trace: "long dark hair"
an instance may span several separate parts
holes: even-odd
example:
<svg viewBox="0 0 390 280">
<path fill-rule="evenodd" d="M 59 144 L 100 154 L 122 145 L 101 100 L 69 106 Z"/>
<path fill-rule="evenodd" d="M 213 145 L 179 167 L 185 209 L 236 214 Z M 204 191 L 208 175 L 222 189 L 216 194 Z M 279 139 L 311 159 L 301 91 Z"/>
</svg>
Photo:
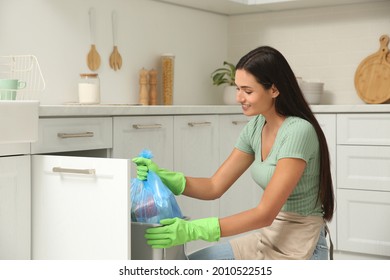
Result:
<svg viewBox="0 0 390 280">
<path fill-rule="evenodd" d="M 251 51 L 240 59 L 236 67 L 237 70 L 242 69 L 253 75 L 259 83 L 263 85 L 265 89 L 270 89 L 273 84 L 278 89 L 279 93 L 275 101 L 276 112 L 281 115 L 286 116 L 295 116 L 306 120 L 312 124 L 315 129 L 319 141 L 320 151 L 320 177 L 318 197 L 319 198 L 323 209 L 323 216 L 326 221 L 332 220 L 334 209 L 334 199 L 333 186 L 330 168 L 330 161 L 329 152 L 325 136 L 318 122 L 305 99 L 299 86 L 296 78 L 290 66 L 285 58 L 280 52 L 273 48 L 268 46 L 262 46 Z"/>
</svg>

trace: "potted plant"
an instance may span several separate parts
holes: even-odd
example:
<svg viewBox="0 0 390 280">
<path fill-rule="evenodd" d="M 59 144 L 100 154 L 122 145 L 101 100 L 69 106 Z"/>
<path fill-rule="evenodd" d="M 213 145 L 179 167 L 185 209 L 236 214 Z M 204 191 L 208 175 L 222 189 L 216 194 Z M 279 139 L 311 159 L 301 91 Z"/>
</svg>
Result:
<svg viewBox="0 0 390 280">
<path fill-rule="evenodd" d="M 225 104 L 237 104 L 236 99 L 236 93 L 235 76 L 236 70 L 235 65 L 229 62 L 225 61 L 224 60 L 223 65 L 224 67 L 219 68 L 212 72 L 211 76 L 213 81 L 213 85 L 219 86 L 221 85 L 225 85 L 224 91 L 223 94 L 223 99 Z"/>
</svg>

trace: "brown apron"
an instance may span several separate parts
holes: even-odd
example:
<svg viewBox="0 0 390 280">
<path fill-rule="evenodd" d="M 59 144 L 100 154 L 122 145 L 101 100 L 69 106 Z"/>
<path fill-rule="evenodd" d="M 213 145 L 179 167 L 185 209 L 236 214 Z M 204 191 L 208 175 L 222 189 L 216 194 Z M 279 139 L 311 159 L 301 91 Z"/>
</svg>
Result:
<svg viewBox="0 0 390 280">
<path fill-rule="evenodd" d="M 240 237 L 230 240 L 230 243 L 233 249 L 235 259 L 248 260 L 252 260 L 256 259 L 263 260 L 299 260 L 310 259 L 318 242 L 321 229 L 325 226 L 324 219 L 320 216 L 302 216 L 298 214 L 289 212 L 280 212 L 272 224 L 269 226 Z"/>
</svg>

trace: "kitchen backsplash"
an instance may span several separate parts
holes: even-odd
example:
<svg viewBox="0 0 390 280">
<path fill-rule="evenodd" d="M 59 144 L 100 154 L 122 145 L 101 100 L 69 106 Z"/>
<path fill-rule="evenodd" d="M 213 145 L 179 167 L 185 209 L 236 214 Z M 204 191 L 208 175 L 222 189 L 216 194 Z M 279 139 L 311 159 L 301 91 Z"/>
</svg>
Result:
<svg viewBox="0 0 390 280">
<path fill-rule="evenodd" d="M 169 52 L 175 54 L 175 70 L 174 105 L 222 104 L 222 88 L 212 86 L 210 73 L 226 59 L 234 63 L 249 50 L 260 45 L 272 45 L 284 53 L 297 75 L 305 79 L 319 79 L 325 83 L 324 104 L 362 104 L 354 89 L 353 76 L 358 64 L 366 57 L 379 49 L 379 37 L 383 34 L 390 34 L 390 1 L 383 2 L 242 15 L 229 17 L 148 0 L 33 0 L 1 0 L 0 5 L 0 55 L 21 54 L 32 54 L 38 57 L 46 83 L 45 92 L 39 96 L 42 104 L 54 105 L 77 101 L 77 86 L 80 73 L 88 72 L 86 57 L 91 45 L 89 32 L 88 11 L 91 6 L 96 8 L 96 46 L 101 58 L 101 67 L 97 70 L 101 83 L 101 102 L 105 104 L 132 104 L 138 102 L 139 80 L 138 71 L 143 68 L 160 70 L 160 54 Z M 114 9 L 118 13 L 118 47 L 123 59 L 123 66 L 118 72 L 109 67 L 109 56 L 113 49 L 111 13 Z"/>
</svg>

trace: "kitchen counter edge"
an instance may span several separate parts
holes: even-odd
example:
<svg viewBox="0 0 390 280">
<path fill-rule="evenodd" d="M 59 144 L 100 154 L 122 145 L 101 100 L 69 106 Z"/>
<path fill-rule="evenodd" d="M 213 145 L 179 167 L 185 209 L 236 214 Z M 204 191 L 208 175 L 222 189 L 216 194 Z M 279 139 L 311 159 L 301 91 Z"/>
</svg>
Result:
<svg viewBox="0 0 390 280">
<path fill-rule="evenodd" d="M 98 105 L 40 105 L 39 110 L 39 117 L 53 117 L 90 116 L 119 116 L 152 115 L 179 115 L 214 114 L 242 114 L 241 106 L 237 105 L 175 105 L 171 106 L 155 105 L 151 106 L 133 105 L 107 105 L 102 104 Z M 390 104 L 358 104 L 356 105 L 311 105 L 312 111 L 317 114 L 326 113 L 390 113 Z"/>
</svg>

